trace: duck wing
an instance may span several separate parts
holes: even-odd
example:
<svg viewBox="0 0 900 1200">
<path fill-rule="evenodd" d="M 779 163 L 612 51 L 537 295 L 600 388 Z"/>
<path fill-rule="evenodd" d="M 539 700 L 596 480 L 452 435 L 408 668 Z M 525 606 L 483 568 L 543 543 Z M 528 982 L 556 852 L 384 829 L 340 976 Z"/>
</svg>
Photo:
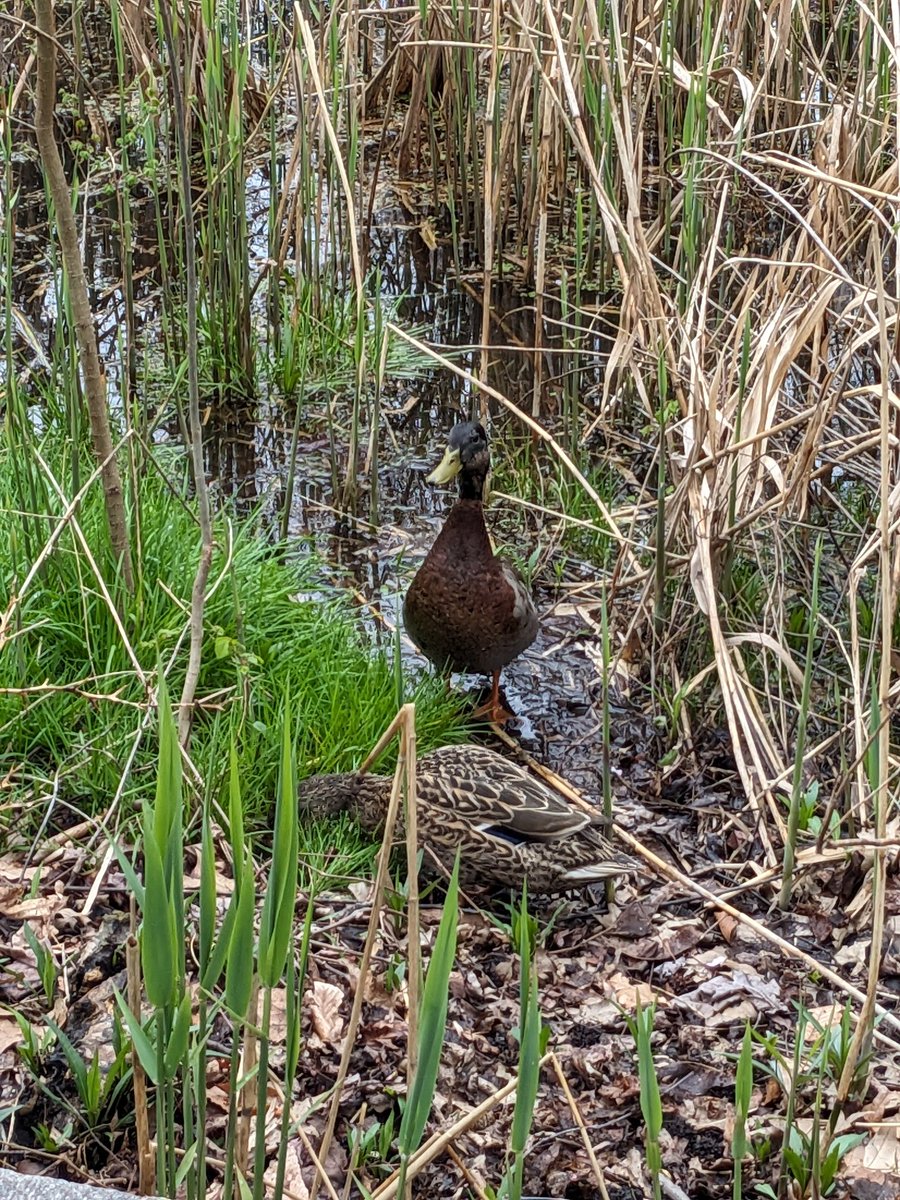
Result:
<svg viewBox="0 0 900 1200">
<path fill-rule="evenodd" d="M 513 842 L 548 843 L 568 838 L 597 822 L 588 814 L 578 810 L 524 769 L 487 748 L 468 745 L 463 747 L 444 747 L 422 757 L 417 766 L 417 786 L 420 804 L 445 811 L 450 820 L 464 819 L 473 827 Z"/>
</svg>

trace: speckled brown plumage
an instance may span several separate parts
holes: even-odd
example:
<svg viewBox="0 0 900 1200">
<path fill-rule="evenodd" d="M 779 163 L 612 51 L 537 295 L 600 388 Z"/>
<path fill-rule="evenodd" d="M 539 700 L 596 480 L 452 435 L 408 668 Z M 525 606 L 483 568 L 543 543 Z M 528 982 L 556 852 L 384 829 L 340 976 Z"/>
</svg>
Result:
<svg viewBox="0 0 900 1200">
<path fill-rule="evenodd" d="M 575 808 L 534 776 L 502 756 L 481 746 L 446 746 L 421 757 L 417 763 L 417 812 L 419 839 L 449 871 L 458 847 L 461 852 L 461 878 L 470 884 L 490 884 L 520 888 L 524 877 L 533 893 L 560 892 L 632 871 L 634 862 L 614 849 L 602 831 L 605 822 Z M 391 789 L 390 776 L 349 774 L 312 777 L 300 784 L 300 807 L 309 814 L 352 811 L 366 828 L 378 832 L 383 826 Z"/>
<path fill-rule="evenodd" d="M 494 675 L 493 707 L 497 707 L 497 690 L 500 669 L 524 651 L 536 638 L 539 626 L 537 611 L 524 583 L 510 563 L 494 555 L 484 520 L 483 495 L 489 468 L 489 456 L 486 434 L 478 423 L 462 423 L 452 430 L 444 460 L 429 478 L 435 482 L 445 482 L 458 475 L 460 495 L 406 594 L 403 616 L 407 632 L 425 656 L 441 670 L 477 672 Z"/>
</svg>

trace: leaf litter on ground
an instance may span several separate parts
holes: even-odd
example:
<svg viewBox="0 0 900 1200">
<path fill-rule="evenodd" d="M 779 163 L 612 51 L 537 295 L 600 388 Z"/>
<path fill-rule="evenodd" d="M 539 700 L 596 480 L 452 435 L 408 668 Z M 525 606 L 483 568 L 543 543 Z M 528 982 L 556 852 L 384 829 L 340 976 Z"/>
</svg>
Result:
<svg viewBox="0 0 900 1200">
<path fill-rule="evenodd" d="M 586 898 L 573 897 L 556 916 L 536 957 L 542 1017 L 613 1197 L 626 1197 L 642 1186 L 644 1163 L 635 1055 L 622 1015 L 656 1000 L 654 1055 L 664 1103 L 664 1166 L 679 1186 L 698 1200 L 729 1194 L 728 1136 L 733 1112 L 734 1061 L 745 1019 L 789 1053 L 796 1026 L 796 1002 L 804 1002 L 827 1029 L 826 1013 L 840 1010 L 845 998 L 737 920 L 726 939 L 713 911 L 672 882 L 662 883 L 648 874 L 618 887 L 617 909 L 604 915 Z M 290 1145 L 288 1175 L 301 1197 L 312 1179 L 312 1156 L 325 1122 L 324 1099 L 335 1076 L 353 993 L 365 987 L 363 1014 L 341 1103 L 339 1130 L 324 1166 L 338 1192 L 347 1184 L 349 1130 L 398 1117 L 397 1100 L 404 1095 L 408 993 L 395 968 L 404 955 L 405 926 L 395 913 L 384 911 L 370 976 L 361 982 L 356 965 L 368 918 L 371 888 L 361 880 L 350 892 L 333 890 L 317 897 L 304 1010 L 304 1047 L 290 1102 L 298 1133 Z M 0 861 L 0 908 L 8 966 L 0 979 L 0 1002 L 22 1015 L 40 1034 L 48 1007 L 86 1060 L 112 1038 L 114 984 L 123 987 L 122 944 L 128 932 L 128 898 L 122 877 L 109 871 L 87 916 L 78 908 L 92 881 L 77 848 L 60 846 L 39 873 L 9 854 Z M 431 1122 L 443 1127 L 492 1097 L 516 1076 L 519 979 L 509 935 L 468 901 L 460 915 L 457 960 L 451 979 L 447 1029 Z M 529 1194 L 593 1198 L 592 1171 L 566 1101 L 551 1072 L 545 1067 L 537 1100 L 525 1178 Z M 864 982 L 866 930 L 828 901 L 844 884 L 840 865 L 827 860 L 813 876 L 817 887 L 798 892 L 798 910 L 781 919 L 780 933 L 826 963 L 840 944 L 849 983 Z M 894 1055 L 876 1055 L 870 1101 L 847 1126 L 870 1135 L 844 1159 L 837 1196 L 886 1181 L 898 1164 L 894 1128 L 900 1106 L 900 1079 Z M 652 800 L 645 791 L 642 804 L 623 802 L 617 811 L 634 828 L 646 822 L 645 805 L 653 804 L 656 850 L 716 879 L 752 849 L 751 837 L 731 831 L 728 861 L 700 855 L 701 846 L 720 848 L 727 843 L 698 837 L 698 826 L 711 827 L 715 811 L 671 796 Z M 32 1077 L 18 1051 L 22 1040 L 18 1024 L 4 1018 L 0 1030 L 0 1100 L 32 1116 L 16 1121 L 2 1158 L 9 1164 L 23 1164 L 37 1151 L 26 1132 L 39 1117 L 52 1130 L 61 1116 Z M 509 1096 L 451 1147 L 472 1174 L 490 1184 L 502 1175 L 513 1108 Z M 414 1194 L 438 1198 L 463 1195 L 462 1175 L 443 1155 L 416 1180 Z M 781 1129 L 784 1092 L 757 1071 L 751 1113 L 761 1128 Z M 209 1059 L 210 1138 L 225 1130 L 227 1048 Z M 22 930 L 27 919 L 60 968 L 52 1008 L 43 991 L 36 957 Z M 283 1091 L 273 1086 L 268 1090 L 267 1151 L 275 1155 Z M 127 1149 L 120 1143 L 115 1160 L 98 1166 L 95 1177 L 112 1182 L 128 1179 Z M 51 1051 L 50 1092 L 76 1102 L 57 1050 Z M 422 944 L 427 955 L 441 910 L 426 899 L 422 912 Z M 377 1187 L 388 1168 L 365 1162 L 358 1170 L 366 1188 Z M 767 897 L 749 891 L 740 902 L 765 922 Z M 233 884 L 225 861 L 216 865 L 220 901 L 224 906 Z M 275 1000 L 273 1069 L 278 1072 L 279 1005 Z M 898 905 L 894 880 L 889 911 Z"/>
</svg>

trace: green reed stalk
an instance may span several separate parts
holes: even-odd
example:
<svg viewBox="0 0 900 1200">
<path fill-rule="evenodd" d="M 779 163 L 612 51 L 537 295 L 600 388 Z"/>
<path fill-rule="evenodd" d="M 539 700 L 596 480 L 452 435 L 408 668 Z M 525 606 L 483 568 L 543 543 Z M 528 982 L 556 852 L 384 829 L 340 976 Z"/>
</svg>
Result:
<svg viewBox="0 0 900 1200">
<path fill-rule="evenodd" d="M 497 1193 L 497 1200 L 522 1200 L 526 1146 L 533 1122 L 540 1076 L 540 1062 L 544 1038 L 539 1001 L 537 972 L 533 954 L 535 926 L 527 911 L 527 890 L 523 887 L 521 906 L 514 922 L 514 929 L 518 932 L 517 945 L 519 956 L 520 981 L 519 1054 L 516 1096 L 509 1148 L 510 1161 Z"/>
<path fill-rule="evenodd" d="M 8 463 L 11 474 L 9 493 L 2 498 L 20 515 L 10 528 L 10 548 L 15 564 L 13 579 L 20 581 L 38 556 L 44 537 L 43 523 L 39 514 L 52 511 L 52 503 L 29 450 L 34 438 L 34 429 L 28 414 L 28 401 L 19 386 L 19 367 L 14 340 L 17 324 L 13 308 L 15 216 L 19 194 L 14 185 L 13 164 L 12 121 L 3 121 L 2 127 L 4 134 L 3 160 L 4 168 L 4 194 L 9 201 L 0 214 L 0 259 L 3 265 L 3 339 L 5 363 L 4 398 L 6 412 L 4 427 L 8 450 Z M 20 637 L 15 641 L 16 659 L 24 670 L 24 651 Z M 39 360 L 45 360 L 43 352 L 36 340 L 33 349 L 39 350 Z M 21 610 L 17 608 L 16 623 L 21 628 Z M 12 111 L 11 97 L 7 96 L 7 111 Z"/>
<path fill-rule="evenodd" d="M 660 348 L 657 366 L 659 405 L 659 420 L 655 545 L 654 631 L 657 644 L 657 658 L 659 653 L 665 625 L 666 599 L 666 498 L 667 476 L 667 434 L 668 376 L 664 351 Z"/>
<path fill-rule="evenodd" d="M 562 411 L 565 443 L 570 453 L 577 453 L 579 437 L 578 418 L 577 375 L 573 366 L 574 355 L 569 352 L 575 348 L 570 329 L 572 318 L 569 297 L 569 273 L 564 264 L 560 272 L 560 326 L 562 333 L 562 348 L 563 380 Z"/>
<path fill-rule="evenodd" d="M 819 586 L 822 549 L 822 539 L 821 534 L 817 540 L 814 557 L 811 599 L 808 620 L 806 659 L 797 728 L 796 744 L 787 832 L 783 855 L 782 881 L 779 896 L 779 905 L 782 910 L 786 910 L 790 902 L 801 802 L 803 791 L 803 767 L 806 745 L 806 737 L 814 661 L 815 643 L 818 630 L 819 612 Z"/>
<path fill-rule="evenodd" d="M 379 436 L 381 417 L 381 404 L 390 339 L 385 325 L 384 310 L 381 294 L 381 273 L 379 268 L 375 273 L 373 285 L 373 321 L 372 342 L 374 358 L 376 365 L 372 406 L 369 424 L 370 431 L 368 460 L 369 480 L 369 519 L 374 529 L 378 524 L 379 492 Z"/>
<path fill-rule="evenodd" d="M 201 8 L 206 37 L 205 54 L 201 67 L 204 81 L 202 99 L 195 106 L 194 118 L 202 147 L 208 190 L 208 204 L 200 224 L 201 260 L 201 321 L 209 358 L 210 379 L 221 399 L 252 394 L 254 376 L 249 303 L 249 255 L 247 229 L 244 147 L 245 125 L 250 119 L 244 108 L 250 52 L 241 35 L 235 5 L 222 6 L 222 0 L 203 0 Z"/>
<path fill-rule="evenodd" d="M 682 311 L 705 249 L 704 242 L 705 218 L 704 189 L 704 156 L 696 151 L 702 150 L 708 143 L 709 110 L 708 103 L 708 74 L 712 65 L 710 61 L 713 35 L 712 8 L 708 0 L 704 0 L 700 51 L 701 59 L 699 69 L 692 77 L 689 89 L 682 138 L 682 146 L 695 148 L 695 152 L 682 156 L 684 175 L 683 217 L 681 243 L 685 281 L 678 290 Z"/>
<path fill-rule="evenodd" d="M 743 1195 L 742 1164 L 751 1148 L 746 1129 L 752 1095 L 753 1071 L 752 1036 L 749 1022 L 745 1022 L 745 1027 L 740 1055 L 738 1060 L 735 1083 L 735 1114 L 731 1145 L 731 1153 L 733 1164 L 733 1183 L 732 1200 L 741 1200 Z"/>
<path fill-rule="evenodd" d="M 662 1153 L 659 1139 L 663 1126 L 663 1117 L 660 1092 L 651 1043 L 655 1011 L 655 1003 L 644 1009 L 638 996 L 635 1017 L 626 1017 L 626 1022 L 637 1047 L 639 1072 L 640 1106 L 645 1125 L 645 1157 L 651 1180 L 653 1200 L 661 1200 L 662 1195 L 660 1179 L 662 1167 Z"/>
<path fill-rule="evenodd" d="M 223 1196 L 231 1199 L 234 1189 L 235 1156 L 233 1150 L 236 1144 L 239 1118 L 239 1074 L 242 1049 L 242 1032 L 251 1016 L 249 1012 L 254 991 L 254 960 L 255 873 L 250 848 L 244 835 L 243 808 L 237 755 L 233 740 L 229 750 L 229 841 L 231 846 L 234 878 L 234 891 L 213 952 L 209 957 L 203 980 L 204 991 L 210 992 L 225 969 L 224 1005 L 230 1017 L 232 1033 L 229 1063 L 229 1105 L 226 1130 Z"/>
<path fill-rule="evenodd" d="M 262 1200 L 265 1188 L 264 1174 L 266 1145 L 264 1133 L 268 1079 L 272 994 L 283 978 L 292 943 L 293 925 L 298 879 L 298 817 L 296 771 L 290 703 L 286 698 L 283 717 L 281 765 L 278 795 L 274 819 L 271 869 L 260 919 L 258 961 L 258 974 L 263 993 L 263 1002 L 257 1082 L 257 1131 L 253 1177 L 253 1200 Z"/>
<path fill-rule="evenodd" d="M 611 734 L 610 701 L 611 642 L 610 637 L 607 589 L 605 581 L 601 587 L 601 647 L 602 663 L 601 686 L 601 763 L 602 805 L 605 818 L 611 822 L 613 814 L 613 803 L 611 779 L 611 757 L 610 738 Z M 606 879 L 605 890 L 607 902 L 611 904 L 615 901 L 615 878 Z"/>
<path fill-rule="evenodd" d="M 304 410 L 303 399 L 303 389 L 305 381 L 307 364 L 307 340 L 302 337 L 299 341 L 300 364 L 298 385 L 295 390 L 295 410 L 285 484 L 285 493 L 280 526 L 280 535 L 283 542 L 287 540 L 294 493 L 301 421 Z"/>
<path fill-rule="evenodd" d="M 205 1195 L 207 1148 L 206 1128 L 207 1124 L 207 1043 L 209 1035 L 209 994 L 218 981 L 218 974 L 212 981 L 208 976 L 216 943 L 215 934 L 217 911 L 217 872 L 212 834 L 212 817 L 211 806 L 207 797 L 203 810 L 201 840 L 198 947 L 198 966 L 201 982 L 197 1004 L 197 1029 L 194 1060 L 194 1086 L 196 1121 L 198 1132 L 195 1177 L 199 1196 Z M 236 768 L 236 752 L 231 744 L 232 770 Z"/>
<path fill-rule="evenodd" d="M 583 189 L 579 188 L 576 194 L 574 208 L 574 245 L 575 249 L 573 311 L 575 329 L 571 342 L 574 352 L 572 361 L 573 418 L 576 423 L 579 419 L 578 409 L 583 392 L 587 365 L 590 360 L 582 352 L 582 347 L 586 346 L 589 325 L 583 306 L 583 296 L 588 278 L 586 264 L 589 254 L 586 238 Z M 577 443 L 574 439 L 570 450 L 575 451 Z"/>
<path fill-rule="evenodd" d="M 157 1186 L 172 1198 L 176 1193 L 175 1117 L 177 1076 L 182 1072 L 183 1083 L 191 1020 L 190 997 L 185 987 L 183 798 L 181 757 L 165 680 L 160 670 L 158 703 L 159 721 L 159 751 L 155 800 L 145 805 L 143 827 L 143 883 L 123 855 L 120 860 L 142 913 L 141 938 L 141 963 L 147 998 L 154 1010 L 155 1044 L 151 1041 L 122 997 L 116 998 L 144 1070 L 156 1086 Z M 183 1103 L 190 1105 L 190 1086 L 182 1087 Z"/>
<path fill-rule="evenodd" d="M 457 853 L 449 884 L 439 927 L 425 979 L 421 1005 L 421 1019 L 419 1024 L 417 1066 L 403 1113 L 398 1139 L 398 1147 L 400 1158 L 399 1176 L 395 1195 L 405 1200 L 407 1172 L 410 1158 L 420 1144 L 433 1100 L 446 1025 L 449 980 L 455 958 L 458 915 L 458 891 L 459 857 Z"/>
<path fill-rule="evenodd" d="M 124 339 L 123 374 L 121 389 L 125 413 L 130 416 L 131 410 L 130 400 L 136 388 L 136 362 L 133 273 L 130 267 L 134 250 L 132 229 L 131 192 L 128 185 L 117 189 L 116 196 L 119 209 L 120 233 L 119 245 L 124 305 L 124 316 L 120 336 Z M 127 84 L 126 53 L 122 35 L 119 5 L 113 0 L 110 10 L 117 79 L 118 113 L 118 134 L 121 176 L 128 181 L 131 169 L 129 148 L 130 134 L 127 112 Z"/>
</svg>

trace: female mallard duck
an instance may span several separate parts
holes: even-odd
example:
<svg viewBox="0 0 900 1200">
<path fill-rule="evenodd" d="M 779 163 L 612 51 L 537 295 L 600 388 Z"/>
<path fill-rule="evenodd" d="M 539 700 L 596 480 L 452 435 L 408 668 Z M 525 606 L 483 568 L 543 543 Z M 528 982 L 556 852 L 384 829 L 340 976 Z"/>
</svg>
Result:
<svg viewBox="0 0 900 1200">
<path fill-rule="evenodd" d="M 538 632 L 538 616 L 530 594 L 512 565 L 494 554 L 484 520 L 483 502 L 490 461 L 486 433 L 480 423 L 464 422 L 452 429 L 443 459 L 427 480 L 441 485 L 459 477 L 459 496 L 426 558 L 409 586 L 403 609 L 405 628 L 422 653 L 441 670 L 492 674 L 492 696 L 485 710 L 493 721 L 506 717 L 499 702 L 499 671 L 532 644 Z"/>
<path fill-rule="evenodd" d="M 605 822 L 575 808 L 524 769 L 487 748 L 469 745 L 440 747 L 418 759 L 416 770 L 417 818 L 420 843 L 450 871 L 458 848 L 461 852 L 460 878 L 471 883 L 520 887 L 524 876 L 532 893 L 560 892 L 632 871 L 634 863 L 616 851 L 600 831 Z M 300 784 L 300 808 L 317 813 L 354 812 L 364 827 L 374 831 L 383 826 L 392 786 L 391 777 L 368 774 L 314 776 Z"/>
</svg>

